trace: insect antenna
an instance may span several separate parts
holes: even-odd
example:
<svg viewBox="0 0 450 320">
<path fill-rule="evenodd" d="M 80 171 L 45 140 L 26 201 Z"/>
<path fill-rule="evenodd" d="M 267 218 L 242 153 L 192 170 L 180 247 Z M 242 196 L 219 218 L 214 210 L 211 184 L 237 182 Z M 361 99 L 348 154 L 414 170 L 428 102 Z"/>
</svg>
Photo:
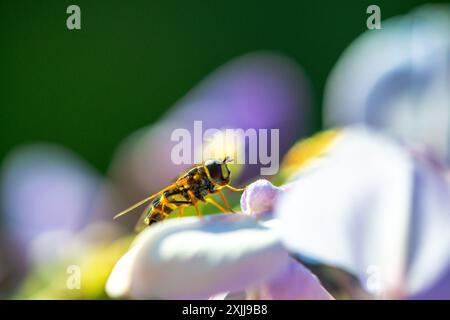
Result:
<svg viewBox="0 0 450 320">
<path fill-rule="evenodd" d="M 231 157 L 227 156 L 226 156 L 223 161 L 224 165 L 225 163 L 229 163 L 233 162 L 233 159 Z"/>
</svg>

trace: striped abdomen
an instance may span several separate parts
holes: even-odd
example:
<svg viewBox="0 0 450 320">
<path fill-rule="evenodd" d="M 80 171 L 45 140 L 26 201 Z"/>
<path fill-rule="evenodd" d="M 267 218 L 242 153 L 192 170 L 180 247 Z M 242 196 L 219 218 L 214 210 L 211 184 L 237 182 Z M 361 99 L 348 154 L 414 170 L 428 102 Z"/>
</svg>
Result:
<svg viewBox="0 0 450 320">
<path fill-rule="evenodd" d="M 149 207 L 146 216 L 145 223 L 149 225 L 158 222 L 162 220 L 173 211 L 181 205 L 192 204 L 181 192 L 177 191 L 178 192 L 166 192 L 159 197 L 154 200 Z"/>
</svg>

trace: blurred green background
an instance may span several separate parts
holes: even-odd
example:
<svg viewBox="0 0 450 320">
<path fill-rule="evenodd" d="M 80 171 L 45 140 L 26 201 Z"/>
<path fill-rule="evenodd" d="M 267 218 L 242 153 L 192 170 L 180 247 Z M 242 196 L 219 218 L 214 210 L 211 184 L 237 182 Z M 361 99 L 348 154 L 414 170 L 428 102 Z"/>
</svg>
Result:
<svg viewBox="0 0 450 320">
<path fill-rule="evenodd" d="M 84 1 L 46 1 L 0 0 L 0 160 L 15 145 L 29 142 L 46 141 L 63 144 L 81 155 L 102 172 L 106 171 L 113 151 L 121 140 L 136 129 L 152 122 L 214 69 L 233 58 L 255 50 L 273 50 L 281 52 L 296 60 L 305 70 L 312 83 L 315 97 L 314 128 L 321 129 L 321 97 L 327 75 L 345 48 L 360 34 L 366 30 L 366 8 L 371 4 L 379 4 L 383 20 L 395 15 L 403 14 L 424 2 L 416 0 L 378 1 L 295 1 L 291 2 L 273 1 L 223 1 L 207 2 L 171 1 L 114 1 L 110 0 Z M 66 29 L 66 8 L 71 4 L 80 5 L 82 29 L 73 31 Z"/>
</svg>

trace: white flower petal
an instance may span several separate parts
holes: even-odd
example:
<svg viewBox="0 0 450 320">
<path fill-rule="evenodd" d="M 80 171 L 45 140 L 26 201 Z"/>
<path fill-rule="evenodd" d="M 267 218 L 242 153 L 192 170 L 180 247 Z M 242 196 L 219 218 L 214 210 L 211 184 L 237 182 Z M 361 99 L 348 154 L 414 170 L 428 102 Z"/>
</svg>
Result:
<svg viewBox="0 0 450 320">
<path fill-rule="evenodd" d="M 108 293 L 116 297 L 126 295 L 133 298 L 167 298 L 171 299 L 188 298 L 206 299 L 215 294 L 229 291 L 234 292 L 264 283 L 284 269 L 288 261 L 288 254 L 281 244 L 277 233 L 265 227 L 252 217 L 240 214 L 207 216 L 201 219 L 192 217 L 179 220 L 173 219 L 155 225 L 145 230 L 139 237 L 130 252 L 122 258 L 112 272 L 106 288 Z"/>
<path fill-rule="evenodd" d="M 300 179 L 296 187 L 283 195 L 276 210 L 276 215 L 279 219 L 282 238 L 287 247 L 298 253 L 308 255 L 329 264 L 345 268 L 357 275 L 366 289 L 386 297 L 410 294 L 430 285 L 448 266 L 450 254 L 450 190 L 443 177 L 431 168 L 418 164 L 406 151 L 384 137 L 362 129 L 346 129 L 320 168 Z"/>
<path fill-rule="evenodd" d="M 132 249 L 125 254 L 116 264 L 113 270 L 110 275 L 106 284 L 105 289 L 109 296 L 113 298 L 118 298 L 123 297 L 129 295 L 131 284 L 132 275 L 134 262 L 139 251 L 132 248 Z"/>
</svg>

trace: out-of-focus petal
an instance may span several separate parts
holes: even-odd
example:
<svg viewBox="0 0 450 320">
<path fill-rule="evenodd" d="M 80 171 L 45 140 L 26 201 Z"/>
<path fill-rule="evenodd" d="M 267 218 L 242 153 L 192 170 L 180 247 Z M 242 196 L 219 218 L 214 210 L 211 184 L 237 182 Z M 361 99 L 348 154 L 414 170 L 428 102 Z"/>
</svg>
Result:
<svg viewBox="0 0 450 320">
<path fill-rule="evenodd" d="M 292 251 L 350 271 L 357 275 L 365 289 L 381 297 L 404 297 L 427 288 L 440 278 L 449 267 L 450 247 L 450 188 L 439 169 L 416 160 L 406 150 L 382 135 L 361 128 L 345 129 L 323 160 L 320 167 L 299 178 L 297 186 L 282 196 L 276 208 L 276 215 L 279 219 L 281 235 L 284 243 Z"/>
<path fill-rule="evenodd" d="M 368 124 L 396 136 L 426 144 L 450 164 L 450 5 L 426 5 L 404 16 L 395 17 L 382 22 L 382 29 L 367 31 L 350 45 L 334 68 L 327 82 L 324 99 L 325 109 L 325 124 L 332 127 L 360 123 Z"/>
<path fill-rule="evenodd" d="M 6 216 L 5 222 L 13 238 L 21 244 L 27 244 L 37 236 L 50 231 L 60 231 L 73 232 L 82 226 L 86 222 L 92 207 L 98 189 L 100 185 L 100 178 L 94 170 L 70 152 L 60 147 L 49 145 L 31 145 L 16 149 L 7 156 L 2 169 L 1 189 L 2 209 Z"/>
<path fill-rule="evenodd" d="M 310 121 L 310 89 L 302 71 L 295 62 L 281 55 L 267 52 L 256 52 L 237 58 L 219 68 L 206 78 L 174 106 L 169 111 L 158 123 L 149 128 L 144 128 L 134 134 L 121 145 L 112 166 L 111 174 L 119 180 L 123 186 L 123 192 L 136 200 L 141 196 L 164 187 L 189 165 L 175 165 L 171 158 L 171 150 L 178 142 L 171 141 L 171 135 L 175 129 L 184 128 L 190 132 L 192 139 L 192 150 L 200 144 L 202 137 L 194 136 L 193 124 L 195 120 L 201 120 L 203 133 L 208 129 L 214 128 L 219 130 L 228 128 L 251 129 L 280 129 L 279 145 L 279 154 L 282 155 L 299 136 L 308 133 Z M 259 173 L 260 164 L 245 165 L 244 179 Z M 232 176 L 234 182 L 238 177 Z M 193 161 L 194 152 L 190 155 Z M 248 164 L 248 149 L 246 160 Z"/>
<path fill-rule="evenodd" d="M 155 225 L 141 233 L 135 244 L 126 255 L 121 258 L 111 274 L 106 287 L 108 294 L 115 297 L 127 296 L 134 298 L 167 298 L 172 299 L 193 298 L 204 299 L 222 292 L 237 292 L 249 287 L 257 287 L 268 281 L 286 267 L 289 260 L 287 251 L 283 247 L 276 232 L 264 226 L 251 216 L 239 214 L 207 216 L 202 219 L 192 217 L 179 220 L 173 219 Z"/>
</svg>

